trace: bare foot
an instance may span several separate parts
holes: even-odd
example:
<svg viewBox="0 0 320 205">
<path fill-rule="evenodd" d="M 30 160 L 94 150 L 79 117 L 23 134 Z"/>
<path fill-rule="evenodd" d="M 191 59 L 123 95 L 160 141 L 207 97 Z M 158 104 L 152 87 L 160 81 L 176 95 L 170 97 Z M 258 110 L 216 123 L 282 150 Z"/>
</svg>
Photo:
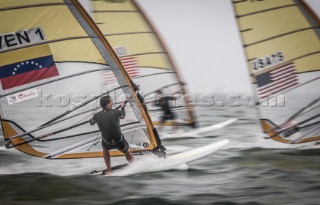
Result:
<svg viewBox="0 0 320 205">
<path fill-rule="evenodd" d="M 134 157 L 132 155 L 131 159 L 128 160 L 129 164 L 130 163 L 134 161 Z"/>
<path fill-rule="evenodd" d="M 133 154 L 132 156 L 131 152 L 126 152 L 125 155 L 126 158 L 129 163 L 133 161 L 134 159 Z"/>
<path fill-rule="evenodd" d="M 105 173 L 106 176 L 109 176 L 111 174 L 111 170 L 106 170 Z"/>
</svg>

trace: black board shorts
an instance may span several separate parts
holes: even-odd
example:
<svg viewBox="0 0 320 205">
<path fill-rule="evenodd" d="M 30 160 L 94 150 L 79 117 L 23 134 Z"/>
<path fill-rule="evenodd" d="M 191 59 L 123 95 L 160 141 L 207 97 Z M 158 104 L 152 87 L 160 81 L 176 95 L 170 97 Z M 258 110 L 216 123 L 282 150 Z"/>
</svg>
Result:
<svg viewBox="0 0 320 205">
<path fill-rule="evenodd" d="M 106 142 L 102 138 L 102 145 L 104 149 L 108 150 L 108 151 L 113 149 L 117 149 L 121 152 L 124 153 L 128 152 L 129 146 L 129 145 L 126 139 L 122 136 L 121 140 L 117 143 L 113 145 Z"/>
</svg>

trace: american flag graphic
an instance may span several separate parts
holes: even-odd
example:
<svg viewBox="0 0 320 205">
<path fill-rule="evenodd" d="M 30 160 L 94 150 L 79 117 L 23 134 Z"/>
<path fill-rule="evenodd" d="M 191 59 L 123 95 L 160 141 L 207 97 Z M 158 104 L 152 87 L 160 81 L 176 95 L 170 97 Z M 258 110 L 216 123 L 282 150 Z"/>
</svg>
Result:
<svg viewBox="0 0 320 205">
<path fill-rule="evenodd" d="M 123 65 L 130 77 L 130 78 L 134 78 L 140 76 L 140 73 L 138 68 L 137 67 L 137 58 L 135 57 L 121 57 L 119 58 Z M 104 82 L 107 84 L 112 84 L 117 82 L 117 80 L 112 71 L 106 71 L 104 75 Z"/>
<path fill-rule="evenodd" d="M 257 92 L 260 98 L 265 98 L 271 95 L 276 94 L 280 92 L 298 84 L 298 78 L 295 72 L 295 68 L 294 63 L 289 63 L 271 71 L 266 72 L 262 74 L 256 76 L 256 80 L 258 88 L 257 87 Z"/>
</svg>

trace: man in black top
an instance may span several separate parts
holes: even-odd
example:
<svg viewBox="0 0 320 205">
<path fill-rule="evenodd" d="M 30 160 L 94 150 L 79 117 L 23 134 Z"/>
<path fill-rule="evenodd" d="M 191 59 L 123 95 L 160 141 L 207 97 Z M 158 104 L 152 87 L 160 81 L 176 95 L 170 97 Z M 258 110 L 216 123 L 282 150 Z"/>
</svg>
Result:
<svg viewBox="0 0 320 205">
<path fill-rule="evenodd" d="M 175 119 L 175 115 L 174 114 L 171 110 L 171 107 L 169 101 L 172 100 L 176 100 L 176 97 L 172 96 L 165 96 L 162 91 L 163 90 L 157 90 L 155 93 L 159 95 L 155 97 L 159 98 L 154 101 L 154 105 L 161 107 L 163 111 L 163 114 L 161 118 L 161 124 L 163 124 L 168 120 L 173 120 Z"/>
<path fill-rule="evenodd" d="M 116 149 L 120 151 L 125 154 L 127 160 L 130 162 L 134 159 L 129 149 L 128 143 L 121 132 L 120 125 L 120 119 L 124 119 L 125 115 L 124 107 L 126 106 L 126 102 L 122 102 L 121 107 L 121 111 L 116 109 L 112 109 L 113 103 L 111 96 L 104 96 L 100 98 L 100 104 L 103 110 L 95 114 L 91 120 L 90 119 L 90 124 L 93 125 L 97 123 L 102 136 L 102 140 L 103 154 L 107 169 L 105 173 L 107 175 L 109 175 L 111 171 L 110 155 L 109 150 Z"/>
</svg>

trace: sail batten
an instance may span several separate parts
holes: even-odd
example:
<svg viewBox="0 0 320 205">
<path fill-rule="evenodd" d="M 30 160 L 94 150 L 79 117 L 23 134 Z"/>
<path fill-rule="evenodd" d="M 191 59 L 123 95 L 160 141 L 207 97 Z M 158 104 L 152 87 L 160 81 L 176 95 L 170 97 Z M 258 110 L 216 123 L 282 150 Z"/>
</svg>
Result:
<svg viewBox="0 0 320 205">
<path fill-rule="evenodd" d="M 320 54 L 320 51 L 316 51 L 314 52 L 310 52 L 296 57 L 288 60 L 292 61 L 296 61 L 303 58 L 310 56 L 316 55 L 316 54 Z M 258 58 L 252 58 L 247 60 L 249 62 L 254 60 Z M 319 70 L 319 68 L 316 69 Z M 317 57 L 319 56 L 315 56 Z"/>
<path fill-rule="evenodd" d="M 310 30 L 319 29 L 320 27 L 307 27 L 309 28 L 304 28 L 292 31 L 291 31 L 287 33 L 280 34 L 276 36 L 272 36 L 268 38 L 260 40 L 260 41 L 253 42 L 249 44 L 245 44 L 244 47 L 247 47 L 257 44 L 271 40 L 278 38 L 279 38 L 289 35 L 296 33 Z"/>
<path fill-rule="evenodd" d="M 107 37 L 110 36 L 115 36 L 128 35 L 143 34 L 152 34 L 152 32 L 144 31 L 138 31 L 134 32 L 129 32 L 117 33 L 113 33 L 105 34 L 103 35 Z"/>
<path fill-rule="evenodd" d="M 5 51 L 1 51 L 0 53 L 2 53 L 18 50 L 22 48 L 28 48 L 34 46 L 45 45 L 49 43 L 56 43 L 60 42 L 73 40 L 86 39 L 90 39 L 90 36 L 75 36 L 77 37 L 72 37 L 57 39 L 49 41 L 47 41 L 35 44 L 22 46 L 18 48 L 15 48 L 9 49 Z"/>
<path fill-rule="evenodd" d="M 273 7 L 268 9 L 258 11 L 258 12 L 247 13 L 235 16 L 238 18 L 241 18 L 254 15 L 259 14 L 266 12 L 268 12 L 277 10 L 284 9 L 290 7 L 297 6 L 297 4 L 288 4 L 290 5 L 285 5 L 277 7 Z"/>
<path fill-rule="evenodd" d="M 132 12 L 136 13 L 139 11 L 135 10 L 129 10 L 131 11 L 125 10 L 96 10 L 92 12 L 95 13 L 107 13 L 112 12 L 119 13 L 128 12 Z"/>
<path fill-rule="evenodd" d="M 67 4 L 63 3 L 46 3 L 44 4 L 34 4 L 24 5 L 13 7 L 7 7 L 7 8 L 5 7 L 0 9 L 0 11 L 5 11 L 18 9 L 33 8 L 40 7 L 44 6 L 42 7 L 53 6 L 64 6 Z"/>
</svg>

